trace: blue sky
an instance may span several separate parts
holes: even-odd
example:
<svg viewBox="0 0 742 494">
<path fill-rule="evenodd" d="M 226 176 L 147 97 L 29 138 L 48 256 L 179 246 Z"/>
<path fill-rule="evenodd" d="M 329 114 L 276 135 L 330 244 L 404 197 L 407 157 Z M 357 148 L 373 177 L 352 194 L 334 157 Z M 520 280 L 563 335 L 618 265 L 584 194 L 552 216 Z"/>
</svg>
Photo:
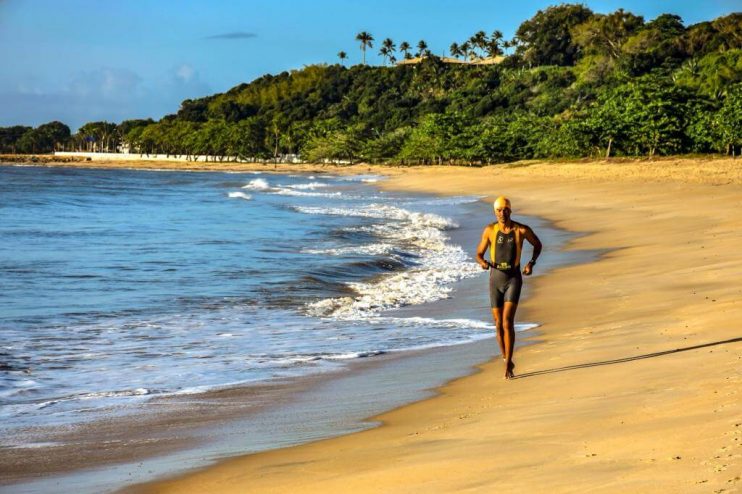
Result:
<svg viewBox="0 0 742 494">
<path fill-rule="evenodd" d="M 560 1 L 412 0 L 407 1 L 313 0 L 236 1 L 218 0 L 142 0 L 118 2 L 102 0 L 0 0 L 0 126 L 20 124 L 33 125 L 60 119 L 74 130 L 85 122 L 97 120 L 119 121 L 132 118 L 156 118 L 176 112 L 182 100 L 224 91 L 267 73 L 276 73 L 315 63 L 336 63 L 339 50 L 347 51 L 350 64 L 359 63 L 362 55 L 354 38 L 359 31 L 368 31 L 378 40 L 367 57 L 369 63 L 382 63 L 377 54 L 379 41 L 389 36 L 398 44 L 405 39 L 413 45 L 423 38 L 434 53 L 441 55 L 453 41 L 461 42 L 477 31 L 501 30 L 509 39 L 521 22 L 533 16 L 536 11 Z M 608 13 L 622 7 L 649 20 L 664 12 L 679 14 L 687 25 L 742 10 L 742 0 L 689 0 L 667 1 L 635 0 L 598 0 L 583 2 L 595 12 Z"/>
</svg>

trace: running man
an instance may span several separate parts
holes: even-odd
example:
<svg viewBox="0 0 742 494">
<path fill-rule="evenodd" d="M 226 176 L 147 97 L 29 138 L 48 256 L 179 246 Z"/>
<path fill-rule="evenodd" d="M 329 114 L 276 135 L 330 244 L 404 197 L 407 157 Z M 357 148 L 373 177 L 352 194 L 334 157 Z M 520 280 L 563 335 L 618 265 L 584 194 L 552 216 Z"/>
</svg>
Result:
<svg viewBox="0 0 742 494">
<path fill-rule="evenodd" d="M 496 327 L 497 340 L 505 363 L 505 380 L 514 377 L 513 351 L 515 338 L 514 329 L 514 321 L 522 285 L 522 278 L 520 268 L 520 259 L 524 237 L 533 247 L 533 256 L 521 272 L 527 276 L 531 274 L 542 249 L 542 243 L 529 226 L 511 221 L 511 204 L 508 198 L 500 195 L 494 203 L 494 211 L 498 221 L 486 226 L 477 249 L 476 260 L 483 269 L 490 269 L 489 284 L 490 304 Z M 490 250 L 490 260 L 483 259 L 488 246 Z"/>
</svg>

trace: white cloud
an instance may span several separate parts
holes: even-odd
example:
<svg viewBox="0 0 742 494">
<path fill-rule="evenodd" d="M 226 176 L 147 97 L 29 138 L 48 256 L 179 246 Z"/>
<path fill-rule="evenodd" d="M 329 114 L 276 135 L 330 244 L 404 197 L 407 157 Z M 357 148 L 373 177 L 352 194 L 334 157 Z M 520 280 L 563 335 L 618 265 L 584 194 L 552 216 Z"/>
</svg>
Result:
<svg viewBox="0 0 742 494">
<path fill-rule="evenodd" d="M 213 93 L 208 84 L 201 80 L 199 73 L 191 64 L 183 63 L 163 72 L 159 79 L 147 82 L 138 74 L 126 68 L 106 67 L 78 72 L 60 89 L 49 89 L 48 84 L 41 84 L 37 81 L 19 82 L 12 87 L 0 88 L 0 126 L 21 125 L 36 125 L 58 119 L 67 124 L 74 131 L 86 122 L 102 120 L 117 122 L 128 119 L 150 117 L 157 119 L 168 113 L 175 113 L 184 99 L 201 97 Z"/>
<path fill-rule="evenodd" d="M 195 70 L 191 65 L 187 64 L 183 64 L 175 68 L 175 74 L 176 78 L 186 83 L 190 82 L 197 74 Z"/>
<path fill-rule="evenodd" d="M 140 76 L 132 71 L 127 69 L 105 67 L 94 70 L 82 72 L 76 75 L 70 83 L 66 92 L 85 97 L 98 97 L 106 99 L 116 99 L 129 98 L 135 96 L 139 90 L 142 80 Z"/>
<path fill-rule="evenodd" d="M 185 99 L 199 97 L 211 94 L 211 87 L 201 79 L 200 74 L 191 64 L 184 63 L 179 65 L 172 67 L 168 73 L 168 77 L 164 80 L 159 90 L 165 92 L 178 99 L 177 104 L 169 112 L 175 112 L 179 107 L 181 101 Z"/>
</svg>

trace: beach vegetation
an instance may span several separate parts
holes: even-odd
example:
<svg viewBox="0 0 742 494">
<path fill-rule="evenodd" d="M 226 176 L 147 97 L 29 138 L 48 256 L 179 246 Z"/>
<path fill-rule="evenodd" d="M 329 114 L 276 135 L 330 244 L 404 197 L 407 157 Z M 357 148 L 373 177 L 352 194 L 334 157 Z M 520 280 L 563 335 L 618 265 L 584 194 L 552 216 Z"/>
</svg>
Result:
<svg viewBox="0 0 742 494">
<path fill-rule="evenodd" d="M 69 127 L 61 122 L 57 121 L 53 121 L 34 128 L 26 126 L 15 126 L 0 128 L 0 152 L 5 153 L 33 154 L 40 153 L 48 153 L 63 150 L 65 145 L 71 140 L 71 132 Z"/>
<path fill-rule="evenodd" d="M 14 154 L 27 152 L 20 141 L 26 133 L 32 132 L 33 128 L 28 126 L 16 125 L 17 126 L 3 127 L 0 128 L 0 152 Z"/>
<path fill-rule="evenodd" d="M 363 57 L 363 64 L 366 65 L 366 59 L 365 57 L 367 48 L 372 48 L 374 39 L 370 33 L 364 31 L 357 34 L 355 39 L 360 42 L 360 47 L 362 51 Z"/>
<path fill-rule="evenodd" d="M 377 66 L 366 65 L 366 49 L 373 48 L 374 36 L 364 31 L 357 35 L 364 62 L 346 67 L 347 52 L 338 52 L 339 63 L 318 64 L 259 78 L 221 93 L 183 101 L 177 112 L 159 119 L 86 123 L 72 136 L 64 124 L 52 122 L 35 128 L 19 126 L 0 128 L 0 152 L 48 152 L 61 148 L 85 151 L 117 151 L 146 154 L 210 155 L 213 159 L 278 160 L 287 155 L 310 161 L 483 164 L 535 158 L 653 156 L 683 153 L 740 153 L 742 121 L 742 14 L 737 13 L 688 26 L 677 15 L 663 14 L 650 21 L 623 9 L 599 15 L 582 5 L 564 4 L 543 9 L 521 24 L 512 40 L 504 40 L 502 32 L 479 30 L 449 46 L 450 58 L 435 57 L 423 39 L 414 46 L 385 37 L 378 48 L 384 64 Z M 397 55 L 404 59 L 395 65 Z"/>
<path fill-rule="evenodd" d="M 562 4 L 539 11 L 530 19 L 522 23 L 515 33 L 516 47 L 515 55 L 528 67 L 552 65 L 572 66 L 579 55 L 579 46 L 572 40 L 572 30 L 576 27 L 591 20 L 594 16 L 593 12 L 582 4 Z"/>
<path fill-rule="evenodd" d="M 399 47 L 399 51 L 403 53 L 403 57 L 405 60 L 409 60 L 413 56 L 410 54 L 411 46 L 407 41 L 404 41 L 400 43 Z"/>
<path fill-rule="evenodd" d="M 739 153 L 742 146 L 742 83 L 737 83 L 729 90 L 719 111 L 716 116 L 715 126 L 718 130 L 718 143 L 725 153 L 735 156 Z"/>
<path fill-rule="evenodd" d="M 415 56 L 418 57 L 425 57 L 430 55 L 431 54 L 426 41 L 424 40 L 420 40 L 417 45 L 418 51 Z"/>
</svg>

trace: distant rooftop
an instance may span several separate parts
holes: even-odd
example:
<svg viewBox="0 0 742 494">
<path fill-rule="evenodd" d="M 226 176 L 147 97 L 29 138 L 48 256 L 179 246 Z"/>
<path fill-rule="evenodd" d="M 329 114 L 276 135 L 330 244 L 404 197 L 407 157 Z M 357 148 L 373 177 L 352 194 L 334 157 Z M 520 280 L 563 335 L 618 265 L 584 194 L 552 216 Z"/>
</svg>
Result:
<svg viewBox="0 0 742 494">
<path fill-rule="evenodd" d="M 455 64 L 478 65 L 489 65 L 501 63 L 505 58 L 504 56 L 494 56 L 496 57 L 477 58 L 471 61 L 463 60 L 457 58 L 445 57 L 437 57 L 444 63 Z M 413 58 L 400 60 L 396 65 L 413 65 L 422 62 L 426 57 L 415 57 Z"/>
</svg>

